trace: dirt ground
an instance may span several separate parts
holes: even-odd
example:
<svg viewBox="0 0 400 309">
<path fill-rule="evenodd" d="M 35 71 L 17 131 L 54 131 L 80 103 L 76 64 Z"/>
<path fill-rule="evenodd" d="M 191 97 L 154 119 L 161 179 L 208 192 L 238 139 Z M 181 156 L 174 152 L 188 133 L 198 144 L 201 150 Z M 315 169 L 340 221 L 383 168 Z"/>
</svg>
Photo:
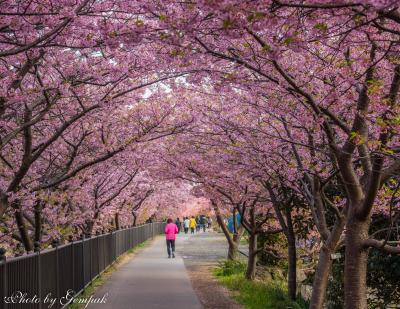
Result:
<svg viewBox="0 0 400 309">
<path fill-rule="evenodd" d="M 200 301 L 205 309 L 243 309 L 243 307 L 233 300 L 233 294 L 218 283 L 211 273 L 211 269 L 219 264 L 218 262 L 225 259 L 227 254 L 227 243 L 223 234 L 212 232 L 200 233 L 183 238 L 183 246 L 180 246 L 179 253 L 183 258 L 187 270 L 194 289 Z"/>
</svg>

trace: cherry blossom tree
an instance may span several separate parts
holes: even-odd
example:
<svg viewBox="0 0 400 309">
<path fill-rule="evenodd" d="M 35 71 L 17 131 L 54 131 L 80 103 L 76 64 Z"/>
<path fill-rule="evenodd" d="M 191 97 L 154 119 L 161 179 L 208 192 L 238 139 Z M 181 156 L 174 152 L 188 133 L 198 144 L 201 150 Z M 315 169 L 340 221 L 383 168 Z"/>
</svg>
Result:
<svg viewBox="0 0 400 309">
<path fill-rule="evenodd" d="M 192 190 L 201 192 L 200 205 L 206 208 L 211 204 L 221 222 L 220 212 L 239 211 L 242 215 L 242 224 L 251 236 L 248 278 L 252 278 L 258 248 L 254 247 L 258 230 L 282 230 L 287 239 L 291 266 L 295 265 L 298 231 L 291 227 L 298 214 L 295 203 L 307 208 L 304 221 L 311 217 L 321 243 L 310 308 L 322 308 L 332 261 L 331 256 L 341 244 L 345 246 L 345 308 L 367 308 L 366 283 L 368 252 L 373 248 L 391 254 L 400 254 L 398 243 L 389 239 L 399 212 L 399 103 L 400 72 L 399 57 L 400 14 L 396 0 L 340 1 L 241 1 L 237 0 L 181 2 L 163 1 L 54 1 L 41 1 L 4 1 L 0 3 L 0 217 L 5 236 L 23 243 L 26 251 L 32 251 L 34 243 L 55 236 L 45 227 L 54 224 L 67 230 L 69 225 L 85 230 L 102 229 L 102 216 L 114 221 L 115 226 L 130 224 L 149 216 L 177 216 L 191 204 Z M 388 228 L 370 234 L 371 220 L 375 214 L 385 214 Z M 234 255 L 239 237 L 234 239 L 223 229 Z M 293 266 L 290 271 L 290 297 L 295 297 Z"/>
</svg>

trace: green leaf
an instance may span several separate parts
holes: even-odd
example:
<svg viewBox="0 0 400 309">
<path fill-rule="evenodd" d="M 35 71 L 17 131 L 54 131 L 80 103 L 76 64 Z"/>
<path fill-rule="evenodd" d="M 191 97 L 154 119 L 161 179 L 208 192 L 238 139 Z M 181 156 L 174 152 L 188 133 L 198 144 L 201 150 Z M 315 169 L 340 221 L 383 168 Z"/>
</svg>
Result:
<svg viewBox="0 0 400 309">
<path fill-rule="evenodd" d="M 264 46 L 263 44 L 262 50 L 266 52 L 272 51 L 271 50 L 271 49 L 270 45 L 266 44 Z"/>
<path fill-rule="evenodd" d="M 314 29 L 317 29 L 325 32 L 326 31 L 328 30 L 328 25 L 326 23 L 322 22 L 321 22 L 319 23 L 318 23 L 314 25 Z"/>
<path fill-rule="evenodd" d="M 291 44 L 294 40 L 294 38 L 292 37 L 288 37 L 283 40 L 283 44 L 287 45 Z"/>
<path fill-rule="evenodd" d="M 223 23 L 223 28 L 226 29 L 231 28 L 234 24 L 234 22 L 229 18 L 228 18 L 224 20 Z"/>
</svg>

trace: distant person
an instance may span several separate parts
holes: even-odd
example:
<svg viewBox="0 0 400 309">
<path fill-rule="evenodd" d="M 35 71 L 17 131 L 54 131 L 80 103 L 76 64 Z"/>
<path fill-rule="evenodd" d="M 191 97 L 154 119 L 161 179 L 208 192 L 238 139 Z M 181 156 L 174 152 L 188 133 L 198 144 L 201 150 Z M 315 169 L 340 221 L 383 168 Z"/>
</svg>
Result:
<svg viewBox="0 0 400 309">
<path fill-rule="evenodd" d="M 192 218 L 190 220 L 190 224 L 191 234 L 194 234 L 195 230 L 197 225 L 196 220 L 193 215 Z"/>
<path fill-rule="evenodd" d="M 196 218 L 196 232 L 199 232 L 200 230 L 201 225 L 200 221 L 200 217 L 198 215 Z"/>
<path fill-rule="evenodd" d="M 185 234 L 187 234 L 189 230 L 190 222 L 189 218 L 187 217 L 185 217 L 184 222 L 183 222 Z"/>
<path fill-rule="evenodd" d="M 178 229 L 178 233 L 180 233 L 181 229 L 181 222 L 179 218 L 180 217 L 178 217 L 175 222 L 176 225 Z"/>
<path fill-rule="evenodd" d="M 208 228 L 211 228 L 212 224 L 212 219 L 210 216 L 208 219 Z"/>
<path fill-rule="evenodd" d="M 170 217 L 167 221 L 167 224 L 165 228 L 166 240 L 167 248 L 168 258 L 171 258 L 171 253 L 172 255 L 172 257 L 175 258 L 175 245 L 176 235 L 178 232 L 178 228 L 176 224 L 174 224 L 172 219 Z"/>
<path fill-rule="evenodd" d="M 201 227 L 203 230 L 203 232 L 206 232 L 207 222 L 207 220 L 205 216 L 203 214 L 200 218 L 200 221 Z"/>
</svg>

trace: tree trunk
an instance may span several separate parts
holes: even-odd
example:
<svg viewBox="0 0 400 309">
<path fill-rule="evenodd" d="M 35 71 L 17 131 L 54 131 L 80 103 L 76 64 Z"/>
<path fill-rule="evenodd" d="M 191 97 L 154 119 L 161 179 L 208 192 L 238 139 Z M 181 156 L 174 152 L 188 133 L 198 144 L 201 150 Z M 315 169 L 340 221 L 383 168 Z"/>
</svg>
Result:
<svg viewBox="0 0 400 309">
<path fill-rule="evenodd" d="M 239 254 L 239 245 L 241 237 L 243 233 L 243 231 L 241 228 L 237 228 L 235 233 L 232 236 L 232 243 L 229 243 L 228 255 L 228 259 L 231 260 L 235 260 L 238 258 Z"/>
<path fill-rule="evenodd" d="M 292 301 L 296 299 L 297 277 L 296 279 L 297 269 L 297 264 L 296 266 L 297 261 L 296 246 L 294 235 L 288 237 L 288 293 L 289 297 Z M 289 234 L 291 234 L 290 231 Z"/>
<path fill-rule="evenodd" d="M 0 219 L 2 219 L 9 206 L 8 197 L 7 199 L 7 194 L 5 194 L 1 189 L 0 192 Z"/>
<path fill-rule="evenodd" d="M 253 280 L 255 277 L 256 268 L 257 256 L 257 233 L 254 232 L 249 234 L 249 253 L 247 266 L 246 275 L 245 275 L 248 280 Z"/>
<path fill-rule="evenodd" d="M 120 229 L 119 214 L 117 211 L 115 214 L 115 224 L 116 230 L 119 230 Z"/>
<path fill-rule="evenodd" d="M 132 226 L 135 227 L 136 225 L 137 219 L 137 215 L 133 213 L 132 212 L 133 217 L 133 221 Z"/>
<path fill-rule="evenodd" d="M 35 205 L 34 212 L 35 228 L 34 241 L 39 243 L 40 244 L 41 243 L 42 233 L 42 216 L 41 218 L 42 212 L 42 203 L 41 201 L 37 201 L 37 202 Z"/>
<path fill-rule="evenodd" d="M 325 302 L 326 292 L 328 284 L 329 275 L 331 271 L 332 263 L 331 254 L 335 252 L 339 241 L 341 236 L 343 232 L 346 221 L 345 215 L 341 218 L 338 218 L 331 232 L 329 237 L 325 243 L 322 247 L 320 251 L 319 256 L 317 267 L 314 277 L 313 285 L 312 294 L 310 302 L 310 309 L 322 309 Z"/>
<path fill-rule="evenodd" d="M 100 214 L 100 210 L 98 208 L 95 212 L 95 213 L 92 220 L 87 220 L 87 236 L 91 236 L 93 234 L 93 230 L 96 222 L 99 217 Z"/>
<path fill-rule="evenodd" d="M 238 246 L 240 239 L 240 233 L 237 233 L 233 235 L 233 237 L 232 238 L 227 228 L 224 223 L 218 207 L 217 204 L 213 203 L 214 212 L 216 217 L 217 222 L 224 234 L 228 242 L 229 247 L 228 248 L 228 252 L 227 259 L 229 260 L 233 260 L 237 259 L 238 255 Z"/>
<path fill-rule="evenodd" d="M 237 245 L 234 243 L 228 242 L 229 246 L 228 248 L 228 252 L 227 259 L 230 260 L 235 260 L 237 259 L 239 254 Z"/>
<path fill-rule="evenodd" d="M 331 254 L 334 252 L 323 246 L 320 251 L 319 256 L 317 267 L 314 277 L 313 283 L 312 294 L 310 302 L 310 309 L 322 309 L 325 302 L 326 292 L 328 284 L 329 275 L 331 271 L 332 263 Z"/>
<path fill-rule="evenodd" d="M 20 208 L 17 208 L 15 212 L 16 223 L 17 223 L 22 242 L 26 251 L 26 252 L 30 252 L 33 250 L 33 246 L 30 237 L 29 237 L 27 228 L 25 224 L 23 216 Z"/>
<path fill-rule="evenodd" d="M 87 220 L 86 223 L 85 231 L 85 235 L 86 237 L 90 237 L 92 234 L 94 226 L 94 222 L 91 220 Z"/>
<path fill-rule="evenodd" d="M 228 258 L 230 260 L 235 260 L 238 258 L 239 254 L 239 246 L 241 235 L 241 231 L 240 233 L 238 226 L 237 228 L 236 213 L 236 208 L 233 208 L 232 212 L 233 222 L 233 237 L 232 235 L 233 244 L 231 245 L 229 245 Z"/>
<path fill-rule="evenodd" d="M 345 307 L 347 309 L 367 309 L 366 275 L 367 273 L 368 249 L 363 248 L 363 241 L 368 238 L 368 234 L 370 219 L 362 220 L 358 219 L 354 214 L 348 220 L 345 243 L 345 256 L 344 279 Z"/>
<path fill-rule="evenodd" d="M 286 216 L 287 228 L 286 235 L 288 243 L 288 295 L 291 300 L 296 300 L 296 294 L 297 280 L 296 276 L 297 272 L 297 265 L 296 240 L 293 225 L 291 214 L 291 209 L 287 205 L 286 210 Z"/>
</svg>

